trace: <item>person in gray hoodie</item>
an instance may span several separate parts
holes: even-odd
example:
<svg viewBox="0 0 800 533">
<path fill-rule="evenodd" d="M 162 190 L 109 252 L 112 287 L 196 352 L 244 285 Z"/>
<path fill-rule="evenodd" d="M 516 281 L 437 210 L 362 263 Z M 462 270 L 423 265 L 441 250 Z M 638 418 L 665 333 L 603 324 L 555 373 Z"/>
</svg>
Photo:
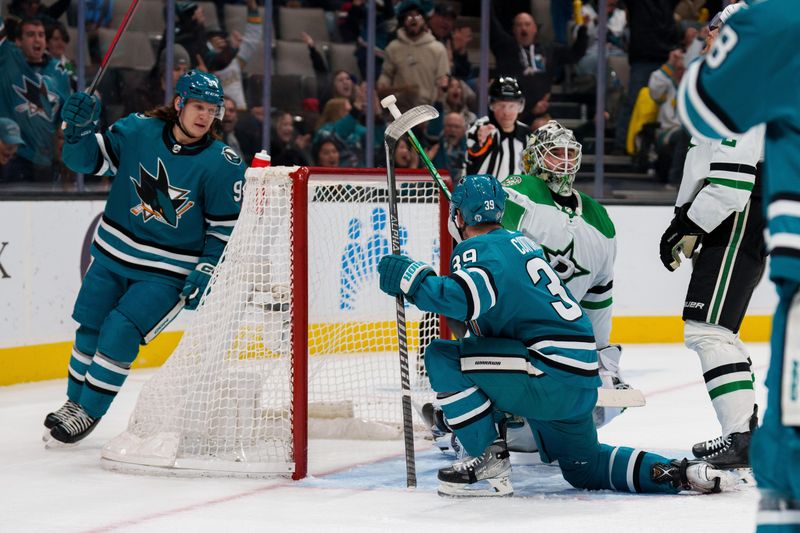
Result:
<svg viewBox="0 0 800 533">
<path fill-rule="evenodd" d="M 381 73 L 377 83 L 381 95 L 394 93 L 398 98 L 398 103 L 401 109 L 422 104 L 431 104 L 436 100 L 439 87 L 446 87 L 450 68 L 446 47 L 438 42 L 428 29 L 426 16 L 429 10 L 425 9 L 423 0 L 404 0 L 395 7 L 398 20 L 397 37 L 387 45 Z"/>
</svg>

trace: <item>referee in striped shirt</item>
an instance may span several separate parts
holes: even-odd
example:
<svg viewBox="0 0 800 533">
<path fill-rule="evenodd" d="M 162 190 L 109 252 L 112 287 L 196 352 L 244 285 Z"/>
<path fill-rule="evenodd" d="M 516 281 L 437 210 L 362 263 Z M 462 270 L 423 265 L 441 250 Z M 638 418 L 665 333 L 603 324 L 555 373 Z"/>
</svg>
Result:
<svg viewBox="0 0 800 533">
<path fill-rule="evenodd" d="M 490 174 L 495 176 L 502 182 L 508 175 L 522 173 L 521 155 L 526 145 L 526 140 L 531 131 L 529 127 L 517 119 L 524 107 L 525 101 L 516 79 L 512 77 L 501 77 L 492 82 L 489 88 L 490 108 L 490 115 L 478 119 L 467 132 L 467 150 L 465 164 L 465 175 L 478 174 Z"/>
</svg>

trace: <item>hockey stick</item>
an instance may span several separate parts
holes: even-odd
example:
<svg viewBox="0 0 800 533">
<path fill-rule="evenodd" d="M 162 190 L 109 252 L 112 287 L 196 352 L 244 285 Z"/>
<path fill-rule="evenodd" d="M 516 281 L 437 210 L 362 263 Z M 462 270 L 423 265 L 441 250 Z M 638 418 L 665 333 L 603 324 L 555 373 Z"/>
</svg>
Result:
<svg viewBox="0 0 800 533">
<path fill-rule="evenodd" d="M 438 172 L 420 144 L 413 131 L 410 128 L 407 133 L 411 143 L 425 165 L 429 173 L 449 201 L 451 198 L 451 194 L 448 188 Z M 402 115 L 396 104 L 396 96 L 390 95 L 381 100 L 381 105 L 388 110 L 389 110 L 396 122 Z M 440 115 L 435 109 L 430 106 L 418 106 L 405 113 L 413 113 L 417 110 L 425 109 L 425 114 L 429 117 L 425 120 L 436 118 Z"/>
<path fill-rule="evenodd" d="M 116 32 L 101 62 L 98 70 L 94 78 L 86 91 L 86 93 L 91 95 L 97 88 L 105 73 L 111 57 L 121 37 L 129 23 L 140 0 L 132 0 L 119 27 Z"/>
<path fill-rule="evenodd" d="M 397 142 L 404 134 L 409 133 L 414 126 L 438 116 L 438 112 L 430 106 L 419 106 L 400 116 L 391 124 L 387 127 L 384 138 L 384 142 L 386 153 L 388 192 L 392 253 L 400 255 L 401 251 L 399 240 L 399 227 L 394 155 Z M 404 299 L 402 295 L 397 295 L 396 300 L 396 307 L 401 386 L 402 392 L 402 405 L 403 427 L 407 476 L 407 487 L 416 487 L 416 473 L 410 380 Z"/>
<path fill-rule="evenodd" d="M 86 94 L 92 95 L 96 90 L 106 71 L 111 57 L 121 37 L 128 25 L 140 0 L 132 0 L 128 8 L 121 23 L 112 40 L 89 87 L 85 90 Z M 65 130 L 67 126 L 66 122 L 62 121 L 60 129 Z"/>
</svg>

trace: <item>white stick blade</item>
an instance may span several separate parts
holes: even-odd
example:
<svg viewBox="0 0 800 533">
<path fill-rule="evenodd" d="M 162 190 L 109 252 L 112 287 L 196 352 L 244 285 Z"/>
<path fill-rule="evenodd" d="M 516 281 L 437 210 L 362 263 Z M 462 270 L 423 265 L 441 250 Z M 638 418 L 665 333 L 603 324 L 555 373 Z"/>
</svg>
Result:
<svg viewBox="0 0 800 533">
<path fill-rule="evenodd" d="M 387 127 L 385 135 L 396 141 L 415 126 L 422 123 L 438 117 L 439 115 L 438 111 L 430 105 L 422 105 L 413 108 L 405 112 Z"/>
<path fill-rule="evenodd" d="M 598 398 L 596 406 L 601 407 L 640 407 L 645 405 L 646 401 L 642 391 L 635 389 L 610 389 L 602 388 L 598 390 Z"/>
</svg>

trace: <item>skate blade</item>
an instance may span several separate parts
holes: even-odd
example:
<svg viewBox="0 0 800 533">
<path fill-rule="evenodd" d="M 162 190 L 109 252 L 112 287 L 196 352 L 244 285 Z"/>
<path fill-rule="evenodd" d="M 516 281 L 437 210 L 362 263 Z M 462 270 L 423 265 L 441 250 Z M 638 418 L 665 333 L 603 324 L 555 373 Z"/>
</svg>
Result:
<svg viewBox="0 0 800 533">
<path fill-rule="evenodd" d="M 42 441 L 46 443 L 47 442 L 52 438 L 51 435 L 51 429 L 45 428 L 42 435 Z"/>
<path fill-rule="evenodd" d="M 437 492 L 439 496 L 457 498 L 480 497 L 509 497 L 513 496 L 513 488 L 509 476 L 494 478 L 480 481 L 470 484 L 449 483 L 441 481 Z"/>
<path fill-rule="evenodd" d="M 58 440 L 50 436 L 45 442 L 45 449 L 66 449 L 76 447 L 78 444 L 78 442 L 72 443 L 65 443 Z"/>
</svg>

